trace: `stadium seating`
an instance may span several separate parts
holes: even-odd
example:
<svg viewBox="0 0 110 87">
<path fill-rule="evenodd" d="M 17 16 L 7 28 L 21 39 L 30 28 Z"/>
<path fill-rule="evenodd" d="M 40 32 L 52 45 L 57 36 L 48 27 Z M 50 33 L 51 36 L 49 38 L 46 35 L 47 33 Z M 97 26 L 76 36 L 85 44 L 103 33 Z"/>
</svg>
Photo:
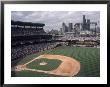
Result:
<svg viewBox="0 0 110 87">
<path fill-rule="evenodd" d="M 11 53 L 12 61 L 17 59 L 20 58 L 26 57 L 28 55 L 36 53 L 42 51 L 50 49 L 52 49 L 57 46 L 57 43 L 42 43 L 38 44 L 27 45 L 26 47 L 26 45 L 19 47 L 13 48 L 11 49 Z"/>
</svg>

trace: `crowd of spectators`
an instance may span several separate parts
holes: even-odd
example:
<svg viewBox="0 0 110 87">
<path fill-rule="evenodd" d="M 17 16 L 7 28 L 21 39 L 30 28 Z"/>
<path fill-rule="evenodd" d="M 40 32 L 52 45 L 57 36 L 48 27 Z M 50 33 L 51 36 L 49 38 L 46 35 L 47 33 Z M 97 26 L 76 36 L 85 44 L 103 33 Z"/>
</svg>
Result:
<svg viewBox="0 0 110 87">
<path fill-rule="evenodd" d="M 76 36 L 75 36 L 72 34 L 67 34 L 63 36 L 58 39 L 64 41 L 69 41 L 67 40 L 72 41 L 68 43 L 69 45 L 76 46 L 87 47 L 85 46 L 90 47 L 100 47 L 100 35 L 86 35 L 80 36 L 82 35 Z"/>
<path fill-rule="evenodd" d="M 12 47 L 11 52 L 11 56 L 12 60 L 15 60 L 19 58 L 23 58 L 27 56 L 28 55 L 32 54 L 46 50 L 55 48 L 57 45 L 56 41 L 55 43 L 42 43 L 38 44 L 26 45 L 28 46 L 24 45 L 20 47 Z"/>
<path fill-rule="evenodd" d="M 82 41 L 87 40 L 91 40 L 95 41 L 100 40 L 100 37 L 98 36 L 93 36 L 83 37 L 81 36 L 75 37 L 72 35 L 66 35 L 61 38 L 59 39 L 64 40 L 77 40 Z"/>
</svg>

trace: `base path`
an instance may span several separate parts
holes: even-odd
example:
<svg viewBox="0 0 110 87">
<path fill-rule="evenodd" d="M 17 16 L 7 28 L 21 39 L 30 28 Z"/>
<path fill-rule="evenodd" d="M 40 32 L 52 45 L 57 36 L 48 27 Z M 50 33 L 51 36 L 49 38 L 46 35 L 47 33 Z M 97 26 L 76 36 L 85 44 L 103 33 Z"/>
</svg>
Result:
<svg viewBox="0 0 110 87">
<path fill-rule="evenodd" d="M 20 65 L 16 66 L 18 68 L 15 69 L 16 71 L 25 70 L 37 72 L 43 72 L 49 74 L 57 75 L 62 76 L 73 76 L 77 74 L 80 70 L 80 62 L 79 62 L 73 58 L 61 55 L 55 55 L 47 54 L 43 54 L 45 55 L 40 55 L 40 56 L 24 64 L 21 66 L 25 66 L 25 67 L 21 67 Z M 62 61 L 62 62 L 56 69 L 49 71 L 39 70 L 35 69 L 31 69 L 27 68 L 26 65 L 27 65 L 32 62 L 38 59 L 42 59 L 41 58 L 53 59 L 57 59 Z M 21 69 L 22 68 L 24 69 Z"/>
</svg>

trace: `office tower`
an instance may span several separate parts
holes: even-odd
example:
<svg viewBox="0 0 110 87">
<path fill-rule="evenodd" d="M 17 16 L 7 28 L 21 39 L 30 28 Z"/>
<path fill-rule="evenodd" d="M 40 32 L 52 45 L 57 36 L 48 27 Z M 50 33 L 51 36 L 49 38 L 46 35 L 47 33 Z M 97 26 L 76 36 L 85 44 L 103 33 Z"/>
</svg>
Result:
<svg viewBox="0 0 110 87">
<path fill-rule="evenodd" d="M 87 30 L 90 30 L 90 19 L 87 19 L 87 23 L 86 26 Z"/>
<path fill-rule="evenodd" d="M 62 23 L 63 33 L 68 32 L 68 27 L 64 24 L 66 23 Z"/>
<path fill-rule="evenodd" d="M 73 24 L 71 23 L 69 23 L 68 32 L 72 32 Z"/>
<path fill-rule="evenodd" d="M 85 15 L 83 15 L 83 30 L 86 30 L 86 22 Z"/>
</svg>

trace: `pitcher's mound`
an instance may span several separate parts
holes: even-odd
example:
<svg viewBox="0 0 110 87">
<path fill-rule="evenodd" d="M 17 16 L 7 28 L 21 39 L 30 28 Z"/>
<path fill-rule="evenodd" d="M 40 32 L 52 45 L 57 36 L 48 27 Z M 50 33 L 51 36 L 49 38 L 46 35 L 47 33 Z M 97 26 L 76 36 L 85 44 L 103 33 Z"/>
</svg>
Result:
<svg viewBox="0 0 110 87">
<path fill-rule="evenodd" d="M 47 65 L 47 63 L 46 62 L 42 62 L 38 65 Z"/>
</svg>

